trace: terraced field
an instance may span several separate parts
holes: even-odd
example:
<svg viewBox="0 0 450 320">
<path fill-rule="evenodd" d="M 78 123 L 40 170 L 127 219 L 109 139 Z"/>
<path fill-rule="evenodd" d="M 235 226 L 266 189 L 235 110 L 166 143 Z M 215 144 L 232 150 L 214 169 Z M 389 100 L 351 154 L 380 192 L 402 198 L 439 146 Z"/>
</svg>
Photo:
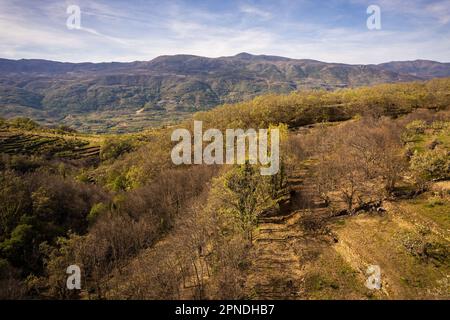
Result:
<svg viewBox="0 0 450 320">
<path fill-rule="evenodd" d="M 297 172 L 290 178 L 295 194 L 289 209 L 272 216 L 260 217 L 257 237 L 252 248 L 254 259 L 247 275 L 246 287 L 247 297 L 253 299 L 426 299 L 449 299 L 450 285 L 449 262 L 448 203 L 441 204 L 433 208 L 429 207 L 424 199 L 391 201 L 384 202 L 386 213 L 363 212 L 353 216 L 332 216 L 320 201 L 311 183 L 307 168 Z M 367 269 L 371 264 L 381 267 L 381 290 L 369 290 L 365 285 L 368 276 Z"/>
<path fill-rule="evenodd" d="M 450 187 L 448 181 L 433 182 L 430 191 L 410 199 L 393 199 L 382 201 L 382 211 L 361 211 L 353 215 L 333 213 L 325 205 L 319 196 L 314 184 L 314 161 L 304 161 L 289 177 L 289 184 L 292 190 L 290 203 L 276 212 L 260 216 L 252 250 L 253 259 L 246 278 L 245 288 L 247 297 L 251 299 L 440 299 L 450 299 L 450 256 L 449 201 Z M 372 290 L 366 287 L 369 266 L 378 266 L 381 271 L 381 290 Z M 446 198 L 435 200 L 435 194 L 447 194 Z M 301 134 L 306 130 L 299 130 L 297 134 Z"/>
<path fill-rule="evenodd" d="M 310 233 L 323 219 L 329 218 L 330 214 L 323 204 L 313 186 L 310 174 L 312 163 L 308 162 L 290 177 L 290 184 L 294 195 L 288 205 L 277 215 L 261 216 L 259 220 L 258 234 L 253 248 L 256 257 L 250 270 L 246 285 L 249 297 L 259 299 L 305 299 L 305 281 L 311 258 L 307 253 L 313 248 L 318 248 L 324 246 L 330 246 L 333 241 L 331 233 Z"/>
<path fill-rule="evenodd" d="M 93 145 L 88 141 L 82 139 L 48 134 L 48 135 L 35 133 L 7 131 L 0 131 L 0 153 L 13 154 L 36 155 L 51 157 L 55 157 L 67 159 L 84 159 L 99 158 L 100 148 L 101 147 Z"/>
</svg>

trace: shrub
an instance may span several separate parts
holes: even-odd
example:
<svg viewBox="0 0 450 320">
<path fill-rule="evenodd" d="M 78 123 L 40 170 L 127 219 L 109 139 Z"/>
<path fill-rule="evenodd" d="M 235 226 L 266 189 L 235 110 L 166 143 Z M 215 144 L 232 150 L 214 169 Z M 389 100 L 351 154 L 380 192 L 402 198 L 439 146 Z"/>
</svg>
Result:
<svg viewBox="0 0 450 320">
<path fill-rule="evenodd" d="M 15 155 L 10 158 L 9 164 L 9 168 L 15 171 L 22 173 L 32 172 L 39 168 L 43 164 L 41 160 L 41 159 L 38 158 L 28 157 L 20 155 Z"/>
<path fill-rule="evenodd" d="M 423 134 L 424 134 L 427 127 L 426 122 L 422 120 L 415 120 L 406 125 L 405 130 L 402 134 L 402 139 L 404 143 L 412 142 L 412 141 L 416 140 L 418 135 Z"/>
<path fill-rule="evenodd" d="M 32 225 L 28 224 L 19 224 L 12 232 L 10 238 L 0 243 L 0 252 L 2 256 L 7 258 L 13 265 L 18 266 L 25 268 L 33 267 L 36 261 L 32 256 L 33 252 L 33 240 L 36 236 L 35 231 Z"/>
<path fill-rule="evenodd" d="M 433 139 L 430 143 L 427 144 L 427 148 L 431 150 L 435 149 L 437 146 L 442 144 L 442 142 L 441 141 L 437 139 Z"/>
<path fill-rule="evenodd" d="M 101 160 L 105 161 L 111 159 L 116 159 L 120 156 L 133 150 L 134 146 L 131 139 L 121 138 L 107 138 L 104 142 L 101 148 L 100 153 Z"/>
<path fill-rule="evenodd" d="M 436 148 L 431 150 L 421 153 L 416 152 L 411 159 L 411 168 L 415 174 L 416 180 L 428 181 L 433 180 L 447 179 L 450 178 L 450 156 L 448 150 Z"/>
<path fill-rule="evenodd" d="M 431 124 L 430 128 L 433 129 L 434 132 L 438 132 L 444 129 L 450 128 L 449 127 L 449 123 L 445 121 L 441 121 L 437 120 L 439 121 L 435 121 Z"/>
<path fill-rule="evenodd" d="M 444 204 L 444 202 L 442 198 L 438 196 L 433 196 L 428 199 L 427 202 L 426 206 L 431 208 L 436 206 L 440 206 Z"/>
<path fill-rule="evenodd" d="M 89 224 L 93 224 L 101 214 L 102 214 L 108 210 L 108 206 L 106 204 L 102 203 L 98 203 L 94 205 L 93 205 L 87 217 Z"/>
<path fill-rule="evenodd" d="M 416 120 L 414 121 L 413 121 L 406 126 L 406 129 L 416 134 L 422 134 L 424 133 L 426 128 L 427 128 L 426 122 L 422 120 Z"/>
<path fill-rule="evenodd" d="M 19 118 L 15 118 L 9 121 L 9 124 L 14 127 L 27 130 L 32 130 L 38 128 L 39 126 L 37 123 L 30 119 L 25 117 L 17 117 Z"/>
<path fill-rule="evenodd" d="M 55 133 L 64 134 L 73 133 L 77 133 L 77 130 L 65 125 L 60 125 L 55 131 L 57 132 Z"/>
</svg>

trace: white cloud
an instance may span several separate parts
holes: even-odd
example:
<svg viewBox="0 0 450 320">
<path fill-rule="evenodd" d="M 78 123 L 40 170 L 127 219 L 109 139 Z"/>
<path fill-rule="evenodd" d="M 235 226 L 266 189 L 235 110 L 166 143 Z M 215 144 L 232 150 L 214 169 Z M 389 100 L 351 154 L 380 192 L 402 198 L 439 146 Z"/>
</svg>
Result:
<svg viewBox="0 0 450 320">
<path fill-rule="evenodd" d="M 254 6 L 251 6 L 247 4 L 242 4 L 239 9 L 242 13 L 247 14 L 252 16 L 256 16 L 260 18 L 266 19 L 270 19 L 272 18 L 272 14 L 270 12 L 266 11 L 265 11 Z"/>
<path fill-rule="evenodd" d="M 269 13 L 268 8 L 239 4 L 242 15 L 229 11 L 219 12 L 183 5 L 179 2 L 157 3 L 149 9 L 122 3 L 120 7 L 115 1 L 107 4 L 94 1 L 81 3 L 82 15 L 82 30 L 68 30 L 65 25 L 67 16 L 65 10 L 66 2 L 54 1 L 35 7 L 21 6 L 16 3 L 3 0 L 0 6 L 0 57 L 17 58 L 40 58 L 69 61 L 120 61 L 149 60 L 159 55 L 184 53 L 213 57 L 232 55 L 244 51 L 257 54 L 271 54 L 297 58 L 307 58 L 332 62 L 357 63 L 377 63 L 392 60 L 401 60 L 422 58 L 446 61 L 450 55 L 450 40 L 447 33 L 436 33 L 438 26 L 399 30 L 385 29 L 378 31 L 370 31 L 361 26 L 348 26 L 325 27 L 320 21 L 308 22 L 295 19 L 278 19 L 277 12 Z M 450 0 L 446 0 L 422 6 L 422 12 L 413 14 L 429 17 L 440 17 L 441 24 L 446 22 L 446 5 Z M 397 10 L 407 1 L 401 0 L 390 4 L 389 10 Z M 408 14 L 417 8 L 409 5 Z M 264 24 L 252 22 L 264 20 Z M 385 0 L 380 0 L 382 7 Z"/>
<path fill-rule="evenodd" d="M 426 5 L 425 9 L 428 13 L 437 18 L 437 19 L 441 24 L 445 25 L 449 23 L 450 21 L 450 0 L 446 0 L 435 3 L 433 3 Z"/>
</svg>

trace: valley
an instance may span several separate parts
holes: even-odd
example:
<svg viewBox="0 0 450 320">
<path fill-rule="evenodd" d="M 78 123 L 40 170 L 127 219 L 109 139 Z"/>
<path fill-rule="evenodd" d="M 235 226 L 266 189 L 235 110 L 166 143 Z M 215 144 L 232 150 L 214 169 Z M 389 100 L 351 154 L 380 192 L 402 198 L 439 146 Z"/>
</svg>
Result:
<svg viewBox="0 0 450 320">
<path fill-rule="evenodd" d="M 23 117 L 0 120 L 0 297 L 4 299 L 278 299 L 449 299 L 449 160 L 449 77 L 419 82 L 385 84 L 332 91 L 299 91 L 286 94 L 270 94 L 196 113 L 192 117 L 169 126 L 149 127 L 136 133 L 114 134 L 81 133 L 67 126 L 47 127 Z M 261 165 L 246 162 L 226 165 L 173 163 L 171 153 L 177 142 L 170 139 L 175 129 L 195 135 L 196 123 L 201 120 L 203 132 L 209 130 L 277 128 L 280 134 L 280 169 L 272 175 L 261 175 Z M 81 267 L 83 283 L 80 291 L 66 288 L 66 267 L 74 264 Z M 370 265 L 380 269 L 380 290 L 366 287 Z"/>
<path fill-rule="evenodd" d="M 65 311 L 81 319 L 98 307 L 103 316 L 109 312 L 129 318 L 132 310 L 157 319 L 292 318 L 306 315 L 340 317 L 392 314 L 383 306 L 398 306 L 403 317 L 445 315 L 450 295 L 450 0 L 369 1 L 353 0 L 204 1 L 192 0 L 160 1 L 89 0 L 65 1 L 0 0 L 0 301 L 5 314 L 19 315 L 27 311 L 65 317 Z M 63 313 L 49 306 L 49 301 L 65 301 Z"/>
<path fill-rule="evenodd" d="M 450 64 L 431 61 L 394 62 L 377 65 L 352 65 L 329 63 L 306 59 L 300 60 L 274 56 L 256 55 L 242 53 L 231 57 L 210 58 L 188 55 L 161 56 L 149 61 L 139 61 L 127 63 L 65 63 L 42 60 L 14 60 L 0 59 L 0 116 L 8 118 L 20 116 L 31 118 L 45 125 L 67 125 L 82 132 L 101 133 L 114 133 L 137 132 L 149 126 L 156 127 L 163 124 L 171 124 L 190 117 L 194 112 L 212 109 L 218 105 L 247 101 L 257 96 L 270 93 L 286 93 L 302 90 L 320 89 L 331 90 L 387 83 L 414 81 L 450 76 Z"/>
</svg>

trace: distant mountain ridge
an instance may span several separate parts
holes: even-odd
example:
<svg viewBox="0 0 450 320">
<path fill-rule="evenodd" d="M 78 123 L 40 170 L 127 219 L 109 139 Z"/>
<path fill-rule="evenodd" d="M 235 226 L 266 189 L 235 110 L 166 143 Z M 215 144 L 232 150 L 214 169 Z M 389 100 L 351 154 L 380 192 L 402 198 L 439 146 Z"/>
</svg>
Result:
<svg viewBox="0 0 450 320">
<path fill-rule="evenodd" d="M 439 77 L 448 77 L 450 73 L 450 63 L 442 63 L 434 61 L 426 60 L 416 60 L 414 61 L 395 61 L 387 63 L 379 64 L 379 66 L 385 69 L 398 73 L 408 74 L 422 78 L 427 79 Z"/>
<path fill-rule="evenodd" d="M 329 90 L 339 88 L 395 82 L 410 81 L 450 76 L 450 64 L 423 60 L 384 63 L 377 65 L 353 65 L 337 63 L 328 63 L 312 60 L 241 53 L 231 57 L 210 58 L 188 55 L 161 56 L 149 61 L 98 63 L 67 63 L 36 59 L 24 60 L 0 59 L 0 116 L 27 115 L 41 121 L 53 120 L 64 121 L 79 116 L 102 114 L 107 117 L 119 114 L 127 119 L 138 112 L 141 119 L 159 116 L 170 118 L 176 114 L 208 109 L 220 104 L 242 101 L 267 92 L 284 93 L 300 89 L 322 88 Z M 111 119 L 111 123 L 117 120 Z"/>
<path fill-rule="evenodd" d="M 55 74 L 94 72 L 110 73 L 136 71 L 144 72 L 167 71 L 174 71 L 179 72 L 193 71 L 200 66 L 202 71 L 214 71 L 222 68 L 231 67 L 232 64 L 237 67 L 258 63 L 272 64 L 278 66 L 285 64 L 303 66 L 309 65 L 334 67 L 339 66 L 344 66 L 350 68 L 365 66 L 368 67 L 374 67 L 393 72 L 406 75 L 412 75 L 421 78 L 446 77 L 450 75 L 450 63 L 444 63 L 428 60 L 400 61 L 393 61 L 376 65 L 372 64 L 365 65 L 336 63 L 328 63 L 310 59 L 293 59 L 279 56 L 261 55 L 254 55 L 246 53 L 241 53 L 234 56 L 214 58 L 210 58 L 192 55 L 172 55 L 160 56 L 152 60 L 146 61 L 122 62 L 110 62 L 94 63 L 90 62 L 78 63 L 62 62 L 39 59 L 27 59 L 13 60 L 0 58 L 0 71 L 3 75 L 12 73 Z M 179 67 L 188 67 L 187 69 Z"/>
</svg>

